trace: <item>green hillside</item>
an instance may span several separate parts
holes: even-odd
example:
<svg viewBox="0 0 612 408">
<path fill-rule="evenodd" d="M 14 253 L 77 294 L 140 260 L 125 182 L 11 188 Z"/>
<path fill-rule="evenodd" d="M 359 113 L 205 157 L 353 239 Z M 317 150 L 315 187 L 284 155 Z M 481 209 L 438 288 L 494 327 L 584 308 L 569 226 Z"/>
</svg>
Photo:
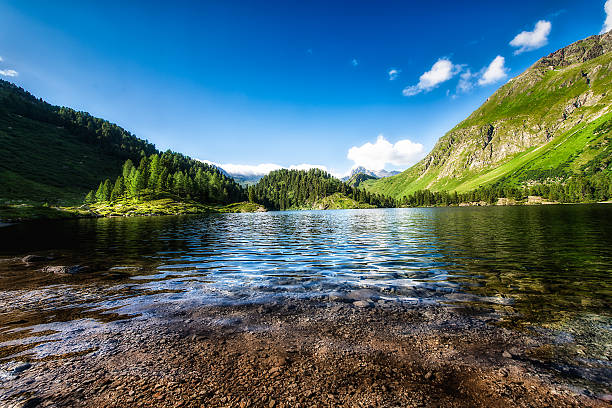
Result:
<svg viewBox="0 0 612 408">
<path fill-rule="evenodd" d="M 352 175 L 347 182 L 350 186 L 357 188 L 358 187 L 364 182 L 368 180 L 376 180 L 379 178 L 363 173 L 358 173 L 353 175 Z"/>
<path fill-rule="evenodd" d="M 396 205 L 395 201 L 383 196 L 369 193 L 362 189 L 355 188 L 319 169 L 301 170 L 292 170 L 282 169 L 271 172 L 262 178 L 256 185 L 248 187 L 248 197 L 251 202 L 259 203 L 269 209 L 279 210 L 360 208 L 385 207 L 392 207 Z"/>
<path fill-rule="evenodd" d="M 0 202 L 43 202 L 69 204 L 80 202 L 88 190 L 95 187 L 103 179 L 117 176 L 121 171 L 121 165 L 127 159 L 138 161 L 141 156 L 156 153 L 155 146 L 134 136 L 118 126 L 85 113 L 50 105 L 9 82 L 0 80 L 0 166 Z"/>
<path fill-rule="evenodd" d="M 367 180 L 361 185 L 370 191 L 399 198 L 419 190 L 467 192 L 486 185 L 529 186 L 539 184 L 562 183 L 574 177 L 604 177 L 612 179 L 612 132 L 612 32 L 580 41 L 541 59 L 526 71 L 497 90 L 482 106 L 440 139 L 430 153 L 421 161 L 401 174 L 378 180 Z"/>
</svg>

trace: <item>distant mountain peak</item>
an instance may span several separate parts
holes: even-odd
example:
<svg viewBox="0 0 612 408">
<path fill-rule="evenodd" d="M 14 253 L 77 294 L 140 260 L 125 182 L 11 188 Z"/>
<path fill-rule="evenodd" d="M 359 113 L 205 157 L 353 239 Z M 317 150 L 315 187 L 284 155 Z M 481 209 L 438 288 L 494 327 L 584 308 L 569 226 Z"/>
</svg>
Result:
<svg viewBox="0 0 612 408">
<path fill-rule="evenodd" d="M 353 177 L 359 174 L 365 174 L 372 177 L 377 178 L 384 178 L 392 176 L 401 173 L 398 171 L 376 170 L 369 170 L 362 166 L 359 166 L 352 169 L 349 175 L 341 179 L 344 181 L 348 181 Z"/>
</svg>

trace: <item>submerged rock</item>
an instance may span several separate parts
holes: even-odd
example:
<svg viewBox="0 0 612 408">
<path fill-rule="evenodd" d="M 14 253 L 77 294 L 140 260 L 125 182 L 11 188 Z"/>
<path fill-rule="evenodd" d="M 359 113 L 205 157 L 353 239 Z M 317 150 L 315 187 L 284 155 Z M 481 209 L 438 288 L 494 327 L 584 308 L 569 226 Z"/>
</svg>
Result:
<svg viewBox="0 0 612 408">
<path fill-rule="evenodd" d="M 31 364 L 26 362 L 25 363 L 21 362 L 18 362 L 11 370 L 12 374 L 16 375 L 17 374 L 21 373 L 26 370 L 30 368 L 31 368 Z"/>
<path fill-rule="evenodd" d="M 79 265 L 74 265 L 70 266 L 49 266 L 42 268 L 42 272 L 55 274 L 62 275 L 70 274 L 71 275 L 85 272 L 89 269 L 87 267 Z"/>
<path fill-rule="evenodd" d="M 22 258 L 22 262 L 27 263 L 40 262 L 44 261 L 49 260 L 49 258 L 37 255 L 28 255 Z"/>
</svg>

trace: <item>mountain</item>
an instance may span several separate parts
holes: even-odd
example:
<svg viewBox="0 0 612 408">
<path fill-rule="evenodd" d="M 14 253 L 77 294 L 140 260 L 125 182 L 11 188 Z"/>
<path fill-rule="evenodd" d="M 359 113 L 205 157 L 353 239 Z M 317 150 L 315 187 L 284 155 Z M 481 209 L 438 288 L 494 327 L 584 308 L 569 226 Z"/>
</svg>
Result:
<svg viewBox="0 0 612 408">
<path fill-rule="evenodd" d="M 0 185 L 0 204 L 22 202 L 60 204 L 81 204 L 88 190 L 98 188 L 90 194 L 89 201 L 94 195 L 98 201 L 107 201 L 113 191 L 119 196 L 131 190 L 139 195 L 148 188 L 171 193 L 176 197 L 200 202 L 225 204 L 244 198 L 245 191 L 231 179 L 214 167 L 180 154 L 167 151 L 162 154 L 148 141 L 140 139 L 115 124 L 69 108 L 51 105 L 9 82 L 0 80 Z M 133 170 L 126 173 L 126 165 Z"/>
<path fill-rule="evenodd" d="M 386 194 L 398 198 L 419 190 L 467 192 L 487 185 L 527 186 L 536 184 L 559 183 L 578 177 L 609 177 L 612 181 L 612 32 L 579 41 L 540 59 L 527 70 L 498 89 L 481 107 L 439 139 L 432 151 L 421 161 L 401 174 L 379 180 L 368 180 L 363 184 L 370 192 Z"/>
<path fill-rule="evenodd" d="M 254 185 L 258 183 L 264 176 L 265 175 L 260 175 L 254 174 L 248 175 L 236 173 L 230 173 L 224 170 L 223 171 L 231 177 L 238 183 L 242 186 L 245 187 Z"/>
<path fill-rule="evenodd" d="M 88 190 L 95 187 L 102 179 L 119 175 L 122 163 L 129 158 L 136 162 L 143 156 L 157 152 L 154 145 L 136 137 L 129 132 L 116 125 L 83 112 L 78 112 L 68 108 L 51 105 L 9 82 L 0 80 L 0 172 L 0 202 L 20 201 L 76 203 L 81 201 Z"/>
<path fill-rule="evenodd" d="M 377 179 L 382 178 L 388 177 L 399 174 L 401 173 L 398 171 L 376 170 L 378 171 L 373 170 L 369 170 L 362 166 L 359 166 L 352 169 L 349 175 L 342 178 L 343 181 L 347 181 L 351 179 L 356 175 L 361 174 L 365 174 L 372 177 Z"/>
<path fill-rule="evenodd" d="M 391 207 L 395 206 L 394 200 L 378 195 L 369 193 L 362 189 L 353 188 L 346 183 L 332 176 L 323 170 L 314 168 L 309 170 L 294 170 L 282 169 L 273 171 L 264 176 L 256 185 L 248 187 L 248 197 L 250 202 L 259 203 L 269 209 L 280 210 L 315 209 L 363 208 L 380 207 Z"/>
<path fill-rule="evenodd" d="M 353 175 L 345 182 L 349 185 L 356 188 L 360 186 L 364 181 L 371 180 L 377 180 L 378 178 L 374 176 L 364 173 L 357 173 Z"/>
</svg>

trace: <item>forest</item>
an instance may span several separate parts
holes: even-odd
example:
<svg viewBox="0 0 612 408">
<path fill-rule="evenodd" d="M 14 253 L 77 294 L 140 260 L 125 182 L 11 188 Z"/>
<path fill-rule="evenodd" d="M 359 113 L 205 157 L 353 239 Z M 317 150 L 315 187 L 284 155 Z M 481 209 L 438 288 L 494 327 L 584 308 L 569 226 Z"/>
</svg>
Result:
<svg viewBox="0 0 612 408">
<path fill-rule="evenodd" d="M 178 153 L 167 151 L 161 154 L 154 154 L 142 157 L 136 166 L 130 158 L 123 164 L 121 173 L 114 181 L 107 179 L 101 182 L 96 190 L 90 191 L 85 198 L 85 203 L 114 201 L 124 198 L 138 199 L 144 196 L 158 196 L 164 193 L 169 193 L 179 198 L 204 203 L 227 204 L 246 200 L 245 191 L 235 181 L 224 174 L 217 168 L 190 158 Z"/>
<path fill-rule="evenodd" d="M 377 207 L 396 207 L 395 200 L 388 197 L 370 193 L 363 189 L 357 189 L 319 169 L 301 170 L 293 170 L 281 169 L 270 173 L 262 178 L 256 185 L 248 187 L 248 195 L 249 201 L 259 203 L 270 209 L 279 210 L 310 208 L 318 200 L 336 193 L 340 193 L 360 203 L 364 203 Z"/>
<path fill-rule="evenodd" d="M 604 173 L 598 173 L 588 177 L 574 176 L 563 182 L 556 181 L 546 183 L 544 182 L 522 187 L 517 187 L 501 183 L 497 183 L 489 186 L 482 186 L 475 190 L 463 193 L 440 191 L 442 192 L 433 192 L 429 190 L 419 190 L 399 200 L 398 207 L 442 206 L 457 205 L 461 203 L 479 202 L 494 203 L 500 198 L 509 198 L 519 201 L 531 196 L 539 196 L 552 201 L 563 203 L 577 203 L 606 201 L 612 199 L 612 176 Z"/>
<path fill-rule="evenodd" d="M 43 123 L 51 124 L 60 128 L 64 128 L 84 142 L 98 146 L 101 150 L 127 159 L 138 160 L 141 155 L 150 155 L 157 152 L 155 145 L 139 138 L 117 125 L 103 119 L 97 118 L 86 112 L 78 111 L 70 108 L 51 105 L 42 99 L 37 98 L 24 89 L 6 81 L 0 80 L 0 113 L 4 114 L 11 113 Z"/>
</svg>

